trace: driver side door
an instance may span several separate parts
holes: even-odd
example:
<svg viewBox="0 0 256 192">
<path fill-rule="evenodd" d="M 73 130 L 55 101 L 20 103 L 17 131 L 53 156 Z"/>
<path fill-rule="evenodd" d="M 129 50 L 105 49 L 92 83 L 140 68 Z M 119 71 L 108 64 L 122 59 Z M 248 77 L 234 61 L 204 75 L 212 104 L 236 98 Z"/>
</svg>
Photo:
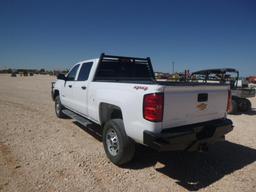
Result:
<svg viewBox="0 0 256 192">
<path fill-rule="evenodd" d="M 61 95 L 61 100 L 62 104 L 68 108 L 73 109 L 74 107 L 74 97 L 73 99 L 74 93 L 73 88 L 77 73 L 79 68 L 79 64 L 77 64 L 71 69 L 66 78 L 66 81 L 64 83 Z"/>
</svg>

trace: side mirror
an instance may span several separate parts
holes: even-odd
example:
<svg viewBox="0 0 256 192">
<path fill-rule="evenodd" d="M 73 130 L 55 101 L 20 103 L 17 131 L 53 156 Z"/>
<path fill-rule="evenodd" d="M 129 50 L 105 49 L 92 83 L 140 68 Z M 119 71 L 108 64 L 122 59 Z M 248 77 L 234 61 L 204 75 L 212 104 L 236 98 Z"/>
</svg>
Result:
<svg viewBox="0 0 256 192">
<path fill-rule="evenodd" d="M 66 80 L 66 76 L 63 74 L 61 73 L 57 75 L 57 79 L 62 80 Z"/>
</svg>

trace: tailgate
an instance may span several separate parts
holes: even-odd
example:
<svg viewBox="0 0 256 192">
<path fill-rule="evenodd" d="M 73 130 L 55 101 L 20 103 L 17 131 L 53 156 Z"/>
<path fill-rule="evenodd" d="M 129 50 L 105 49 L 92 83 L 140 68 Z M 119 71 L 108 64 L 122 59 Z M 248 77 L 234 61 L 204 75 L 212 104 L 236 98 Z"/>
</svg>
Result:
<svg viewBox="0 0 256 192">
<path fill-rule="evenodd" d="M 229 87 L 225 85 L 199 85 L 197 86 L 166 86 L 164 89 L 164 107 L 163 128 L 168 128 L 185 125 L 202 122 L 208 121 L 225 117 L 226 113 L 227 102 L 228 92 Z"/>
</svg>

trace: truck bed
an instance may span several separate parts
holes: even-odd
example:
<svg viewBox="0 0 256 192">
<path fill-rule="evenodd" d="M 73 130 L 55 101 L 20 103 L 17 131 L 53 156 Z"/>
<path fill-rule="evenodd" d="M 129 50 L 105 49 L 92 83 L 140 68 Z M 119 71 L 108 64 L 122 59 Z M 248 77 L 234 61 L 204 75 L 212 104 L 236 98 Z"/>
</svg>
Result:
<svg viewBox="0 0 256 192">
<path fill-rule="evenodd" d="M 164 81 L 156 81 L 156 84 L 160 85 L 169 86 L 225 86 L 226 84 L 215 83 L 211 83 L 195 82 L 180 82 Z"/>
</svg>

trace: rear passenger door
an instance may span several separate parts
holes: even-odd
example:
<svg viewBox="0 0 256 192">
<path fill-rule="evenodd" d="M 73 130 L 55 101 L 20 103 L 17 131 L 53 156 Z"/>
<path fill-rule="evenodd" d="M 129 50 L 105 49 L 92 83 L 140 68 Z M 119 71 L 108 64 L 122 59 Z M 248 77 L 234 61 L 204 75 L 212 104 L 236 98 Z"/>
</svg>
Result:
<svg viewBox="0 0 256 192">
<path fill-rule="evenodd" d="M 61 101 L 63 104 L 65 106 L 71 109 L 75 108 L 74 107 L 74 104 L 73 99 L 74 101 L 73 94 L 74 84 L 77 74 L 77 72 L 79 68 L 79 64 L 77 64 L 71 69 L 66 78 L 66 80 L 62 89 L 61 94 Z"/>
<path fill-rule="evenodd" d="M 88 105 L 87 107 L 88 99 L 88 85 L 89 81 L 88 80 L 91 68 L 93 64 L 93 62 L 86 62 L 81 65 L 77 79 L 74 83 L 73 88 L 74 86 L 74 109 L 81 114 L 85 116 L 89 115 L 88 114 Z"/>
</svg>

